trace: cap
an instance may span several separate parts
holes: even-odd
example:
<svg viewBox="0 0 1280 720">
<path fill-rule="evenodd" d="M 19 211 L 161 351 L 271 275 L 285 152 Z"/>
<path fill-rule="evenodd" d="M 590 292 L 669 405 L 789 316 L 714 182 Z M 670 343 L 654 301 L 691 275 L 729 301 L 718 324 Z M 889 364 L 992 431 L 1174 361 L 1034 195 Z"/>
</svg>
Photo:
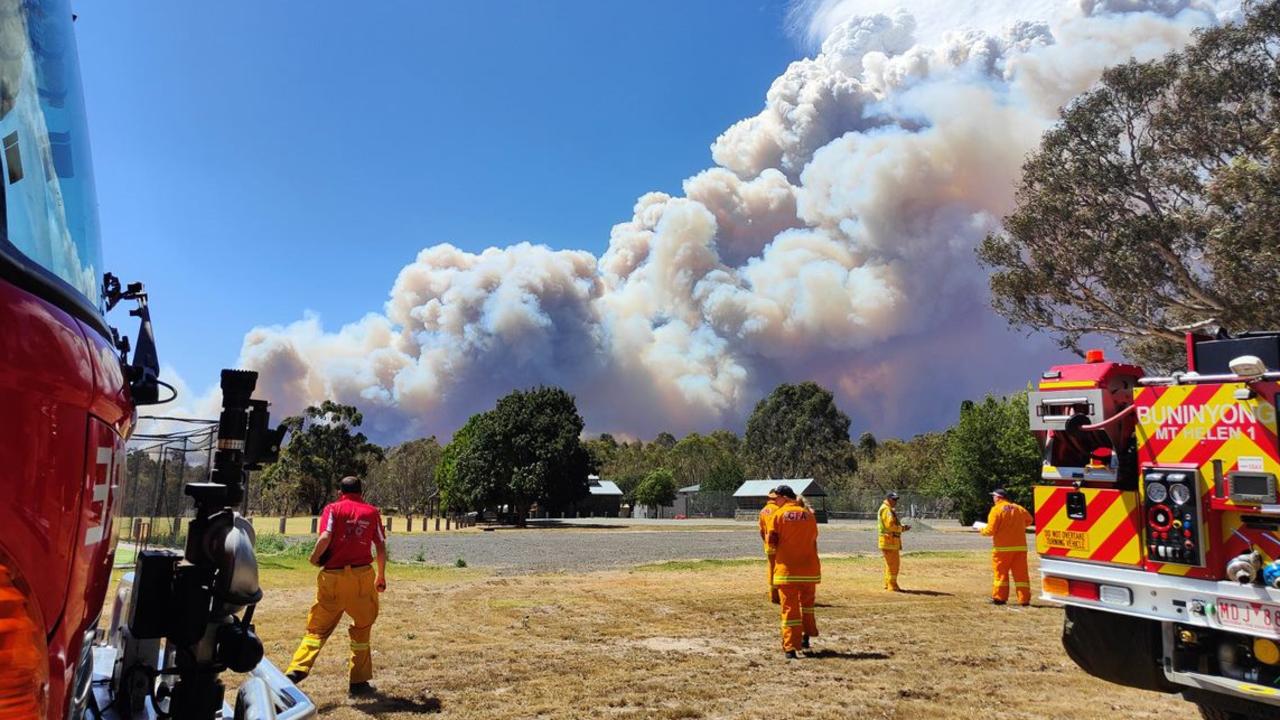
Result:
<svg viewBox="0 0 1280 720">
<path fill-rule="evenodd" d="M 1006 490 L 1002 488 L 995 488 L 991 493 L 992 496 L 1008 499 L 1008 494 Z"/>
<path fill-rule="evenodd" d="M 886 494 L 886 499 L 891 499 L 895 500 L 899 498 L 899 494 L 895 491 L 891 491 Z"/>
<path fill-rule="evenodd" d="M 797 496 L 794 490 L 788 485 L 778 485 L 773 491 L 778 495 L 792 499 L 795 499 Z"/>
</svg>

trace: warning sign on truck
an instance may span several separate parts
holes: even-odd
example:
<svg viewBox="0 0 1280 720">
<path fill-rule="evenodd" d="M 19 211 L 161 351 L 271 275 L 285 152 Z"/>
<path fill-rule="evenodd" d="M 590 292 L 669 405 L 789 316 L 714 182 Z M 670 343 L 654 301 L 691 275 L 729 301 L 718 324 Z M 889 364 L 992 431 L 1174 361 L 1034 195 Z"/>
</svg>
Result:
<svg viewBox="0 0 1280 720">
<path fill-rule="evenodd" d="M 1090 548 L 1087 534 L 1083 532 L 1045 529 L 1041 533 L 1041 538 L 1048 546 L 1070 550 L 1087 552 Z"/>
</svg>

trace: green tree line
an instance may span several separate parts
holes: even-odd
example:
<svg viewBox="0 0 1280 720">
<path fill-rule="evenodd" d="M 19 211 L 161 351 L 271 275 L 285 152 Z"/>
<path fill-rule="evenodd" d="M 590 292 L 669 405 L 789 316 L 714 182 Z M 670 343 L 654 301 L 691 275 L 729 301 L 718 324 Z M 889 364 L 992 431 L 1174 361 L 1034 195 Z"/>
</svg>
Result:
<svg viewBox="0 0 1280 720">
<path fill-rule="evenodd" d="M 383 448 L 370 442 L 360 430 L 364 416 L 354 407 L 327 401 L 285 421 L 293 433 L 279 460 L 252 477 L 246 503 L 250 512 L 272 515 L 316 514 L 334 496 L 337 479 L 349 474 L 364 476 L 368 498 L 392 512 L 419 516 L 444 512 L 492 512 L 512 522 L 522 522 L 533 506 L 557 515 L 588 496 L 588 479 L 593 473 L 620 486 L 627 504 L 654 508 L 671 504 L 678 489 L 690 486 L 732 508 L 731 494 L 747 479 L 814 478 L 829 491 L 828 509 L 871 511 L 891 489 L 938 510 L 955 511 L 967 522 L 985 511 L 990 489 L 1002 485 L 1026 502 L 1039 466 L 1038 448 L 1028 429 L 1025 393 L 964 403 L 952 428 L 907 439 L 878 439 L 868 432 L 851 441 L 851 419 L 837 407 L 833 394 L 815 383 L 782 384 L 757 404 L 741 437 L 728 429 L 679 437 L 661 431 L 651 440 L 619 440 L 607 433 L 583 440 L 585 424 L 571 395 L 559 388 L 545 387 L 509 393 L 490 410 L 471 417 L 444 446 L 433 436 Z M 205 466 L 183 462 L 181 452 L 168 452 L 162 464 L 155 453 L 135 451 L 129 455 L 129 488 L 121 513 L 131 516 L 170 516 L 184 512 L 183 483 L 201 478 Z"/>
</svg>

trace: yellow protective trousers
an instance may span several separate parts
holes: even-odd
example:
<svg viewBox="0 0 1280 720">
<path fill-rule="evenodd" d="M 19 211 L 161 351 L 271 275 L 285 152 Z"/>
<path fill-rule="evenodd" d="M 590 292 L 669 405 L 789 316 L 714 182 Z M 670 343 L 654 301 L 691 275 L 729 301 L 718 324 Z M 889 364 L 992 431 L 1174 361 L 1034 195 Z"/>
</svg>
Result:
<svg viewBox="0 0 1280 720">
<path fill-rule="evenodd" d="M 372 663 L 370 645 L 371 628 L 378 615 L 379 600 L 375 585 L 375 573 L 371 566 L 320 571 L 318 578 L 316 599 L 308 615 L 306 632 L 286 672 L 298 671 L 309 674 L 321 649 L 345 613 L 351 617 L 352 623 L 348 630 L 350 641 L 349 683 L 368 682 L 372 677 Z"/>
<path fill-rule="evenodd" d="M 992 599 L 1003 602 L 1008 600 L 1009 594 L 1010 577 L 1012 576 L 1012 584 L 1015 589 L 1018 602 L 1022 605 L 1030 604 L 1031 596 L 1027 558 L 1027 552 L 1025 548 L 995 549 L 992 553 L 993 582 Z"/>
<path fill-rule="evenodd" d="M 773 583 L 773 578 L 775 566 L 774 554 L 767 554 L 767 582 L 769 589 L 769 595 L 770 601 L 774 604 L 780 604 L 780 597 L 778 589 Z"/>
<path fill-rule="evenodd" d="M 801 649 L 803 636 L 815 637 L 819 635 L 815 613 L 816 583 L 795 583 L 778 585 L 781 603 L 781 625 L 782 643 L 784 651 L 797 651 Z"/>
<path fill-rule="evenodd" d="M 889 590 L 896 590 L 900 589 L 897 582 L 900 566 L 900 550 L 896 549 L 882 549 L 882 553 L 884 561 L 884 589 Z"/>
</svg>

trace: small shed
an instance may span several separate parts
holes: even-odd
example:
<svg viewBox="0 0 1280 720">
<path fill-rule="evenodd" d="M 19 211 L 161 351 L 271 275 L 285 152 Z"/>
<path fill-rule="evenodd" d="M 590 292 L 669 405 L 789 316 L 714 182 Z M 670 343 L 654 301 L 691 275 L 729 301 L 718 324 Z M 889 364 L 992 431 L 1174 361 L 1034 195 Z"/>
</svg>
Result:
<svg viewBox="0 0 1280 720">
<path fill-rule="evenodd" d="M 675 516 L 679 516 L 688 517 L 692 515 L 691 500 L 700 492 L 700 485 L 696 484 L 677 489 L 676 494 L 676 498 L 673 505 L 673 511 Z"/>
<path fill-rule="evenodd" d="M 812 478 L 802 479 L 775 479 L 749 480 L 745 482 L 735 491 L 733 496 L 736 504 L 735 520 L 755 520 L 768 499 L 768 491 L 780 485 L 789 485 L 798 495 L 802 495 L 813 506 L 815 517 L 820 524 L 828 522 L 827 499 L 828 495 L 824 488 Z"/>
<path fill-rule="evenodd" d="M 582 516 L 597 517 L 618 517 L 620 513 L 623 493 L 613 481 L 602 480 L 597 476 L 591 475 L 589 479 L 589 496 L 575 503 L 575 511 Z"/>
</svg>

